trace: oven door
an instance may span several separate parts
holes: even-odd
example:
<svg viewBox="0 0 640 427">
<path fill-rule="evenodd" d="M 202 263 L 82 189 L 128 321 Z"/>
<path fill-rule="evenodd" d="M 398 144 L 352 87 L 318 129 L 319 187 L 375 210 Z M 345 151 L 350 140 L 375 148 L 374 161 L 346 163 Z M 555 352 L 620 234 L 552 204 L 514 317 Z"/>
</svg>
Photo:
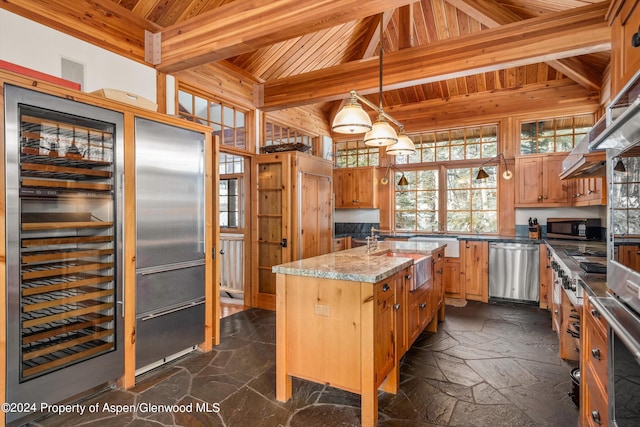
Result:
<svg viewBox="0 0 640 427">
<path fill-rule="evenodd" d="M 640 425 L 640 316 L 632 311 L 614 297 L 595 298 L 594 304 L 609 324 L 609 350 L 608 383 L 609 407 L 609 424 L 618 427 L 635 427 Z"/>
</svg>

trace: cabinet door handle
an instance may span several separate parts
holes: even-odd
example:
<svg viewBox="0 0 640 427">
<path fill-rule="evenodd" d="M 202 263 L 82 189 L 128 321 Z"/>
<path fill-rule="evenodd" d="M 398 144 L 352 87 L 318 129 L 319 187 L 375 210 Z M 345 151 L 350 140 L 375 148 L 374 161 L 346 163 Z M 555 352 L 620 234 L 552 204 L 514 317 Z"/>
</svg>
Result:
<svg viewBox="0 0 640 427">
<path fill-rule="evenodd" d="M 406 276 L 405 274 L 405 279 L 410 280 L 412 278 L 411 274 L 407 274 Z"/>
<path fill-rule="evenodd" d="M 594 318 L 599 319 L 601 318 L 601 316 L 599 312 L 594 308 L 595 309 L 591 309 L 591 313 Z"/>
<path fill-rule="evenodd" d="M 400 305 L 401 304 L 397 303 L 393 305 L 393 307 L 395 310 L 399 310 L 400 309 Z"/>
<path fill-rule="evenodd" d="M 595 359 L 600 360 L 601 360 L 601 353 L 599 349 L 597 348 L 595 348 L 591 350 L 592 355 Z"/>
<path fill-rule="evenodd" d="M 599 411 L 595 410 L 591 412 L 591 417 L 595 423 L 599 424 L 600 426 L 601 422 Z"/>
<path fill-rule="evenodd" d="M 383 293 L 384 292 L 387 292 L 390 288 L 389 284 L 387 284 L 385 283 L 382 288 Z"/>
<path fill-rule="evenodd" d="M 437 272 L 437 274 L 443 274 L 443 269 L 439 269 Z"/>
<path fill-rule="evenodd" d="M 419 308 L 422 309 L 426 308 L 426 303 L 422 302 L 424 303 L 419 304 Z"/>
</svg>

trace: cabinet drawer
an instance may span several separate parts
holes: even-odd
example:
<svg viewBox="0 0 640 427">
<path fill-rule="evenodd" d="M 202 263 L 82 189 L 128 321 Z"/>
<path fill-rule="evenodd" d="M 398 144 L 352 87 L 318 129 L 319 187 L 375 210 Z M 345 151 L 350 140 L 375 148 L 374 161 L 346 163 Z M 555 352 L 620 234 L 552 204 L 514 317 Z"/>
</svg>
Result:
<svg viewBox="0 0 640 427">
<path fill-rule="evenodd" d="M 581 400 L 586 404 L 582 411 L 582 425 L 596 427 L 608 426 L 608 400 L 606 395 L 599 387 L 595 378 L 595 374 L 588 366 L 586 372 L 581 375 L 581 382 L 584 384 L 581 388 L 581 393 L 585 393 L 585 398 Z"/>
<path fill-rule="evenodd" d="M 596 379 L 606 393 L 607 389 L 607 377 L 608 355 L 607 344 L 606 339 L 600 332 L 590 321 L 587 321 L 586 327 L 583 332 L 586 333 L 585 347 L 583 350 L 586 363 L 597 377 Z"/>
<path fill-rule="evenodd" d="M 389 279 L 375 284 L 374 291 L 375 299 L 377 304 L 388 303 L 393 305 L 394 301 L 395 294 L 394 283 Z"/>
<path fill-rule="evenodd" d="M 590 318 L 594 324 L 600 331 L 603 336 L 607 336 L 607 330 L 608 326 L 606 321 L 598 311 L 596 307 L 594 307 L 589 298 L 585 298 L 584 309 L 584 317 Z"/>
</svg>

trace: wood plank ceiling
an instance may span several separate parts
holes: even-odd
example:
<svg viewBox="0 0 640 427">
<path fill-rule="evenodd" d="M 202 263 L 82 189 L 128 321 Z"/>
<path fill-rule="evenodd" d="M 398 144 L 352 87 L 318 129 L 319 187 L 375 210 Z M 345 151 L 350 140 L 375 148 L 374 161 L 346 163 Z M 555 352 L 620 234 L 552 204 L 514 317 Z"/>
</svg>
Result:
<svg viewBox="0 0 640 427">
<path fill-rule="evenodd" d="M 382 18 L 383 31 L 382 42 L 384 64 L 390 61 L 389 71 L 384 68 L 383 79 L 394 83 L 385 86 L 382 105 L 401 114 L 430 101 L 462 99 L 480 94 L 507 91 L 512 95 L 525 93 L 533 87 L 575 83 L 589 93 L 598 93 L 602 88 L 602 77 L 610 60 L 610 34 L 604 20 L 609 1 L 589 0 L 369 0 L 268 0 L 81 0 L 84 8 L 99 9 L 104 13 L 91 13 L 92 20 L 115 15 L 151 32 L 162 32 L 163 61 L 156 67 L 161 71 L 170 72 L 203 66 L 210 61 L 227 61 L 264 83 L 256 87 L 255 102 L 266 110 L 308 104 L 319 104 L 329 120 L 347 94 L 337 85 L 334 94 L 314 94 L 311 88 L 319 84 L 310 79 L 309 90 L 280 102 L 268 95 L 286 84 L 295 93 L 294 83 L 303 85 L 307 76 L 334 74 L 352 69 L 351 79 L 367 81 L 367 86 L 357 90 L 378 104 L 379 25 Z M 47 21 L 45 9 L 57 8 L 59 14 L 69 17 L 62 9 L 63 0 L 5 0 L 3 7 L 67 32 L 74 27 L 73 21 L 66 25 Z M 475 57 L 465 58 L 465 46 L 481 35 L 485 38 L 475 56 L 495 45 L 497 52 L 480 67 L 458 65 L 450 70 L 445 63 L 429 68 L 426 57 L 434 65 L 439 54 L 451 62 L 458 57 L 471 64 Z M 563 49 L 553 50 L 554 40 L 537 41 L 536 31 L 543 32 L 553 30 Z M 515 40 L 520 46 L 508 47 L 506 39 L 527 29 L 531 30 L 527 39 Z M 427 78 L 402 80 L 408 68 L 418 72 L 423 69 Z M 532 60 L 515 56 L 516 50 L 532 52 Z M 574 15 L 594 15 L 597 19 L 578 21 Z M 101 36 L 85 32 L 85 39 L 96 42 Z M 131 36 L 125 41 L 133 45 L 140 40 Z M 500 57 L 500 51 L 509 52 L 514 58 Z M 575 39 L 589 39 L 580 45 Z M 135 46 L 127 51 L 135 54 Z"/>
</svg>

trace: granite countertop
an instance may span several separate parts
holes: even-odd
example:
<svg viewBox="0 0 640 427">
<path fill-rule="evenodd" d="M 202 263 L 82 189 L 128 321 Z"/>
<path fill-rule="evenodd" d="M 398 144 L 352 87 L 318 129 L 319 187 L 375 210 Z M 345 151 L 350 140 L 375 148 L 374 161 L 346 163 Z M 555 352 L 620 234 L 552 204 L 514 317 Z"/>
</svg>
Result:
<svg viewBox="0 0 640 427">
<path fill-rule="evenodd" d="M 394 241 L 383 241 L 378 243 L 378 247 L 369 253 L 366 246 L 340 251 L 278 265 L 272 267 L 272 272 L 291 275 L 351 281 L 376 283 L 396 273 L 413 264 L 414 260 L 410 257 L 394 256 L 385 256 L 387 252 L 429 255 L 446 244 L 438 242 L 416 242 Z"/>
</svg>

